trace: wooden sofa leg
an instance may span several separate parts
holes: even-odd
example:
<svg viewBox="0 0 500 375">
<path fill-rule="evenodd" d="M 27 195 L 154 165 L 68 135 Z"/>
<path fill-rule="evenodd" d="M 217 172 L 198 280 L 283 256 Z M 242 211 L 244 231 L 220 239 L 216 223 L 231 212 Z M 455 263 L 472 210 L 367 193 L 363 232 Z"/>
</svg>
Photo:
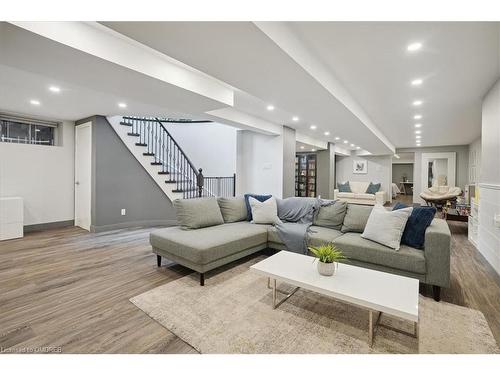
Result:
<svg viewBox="0 0 500 375">
<path fill-rule="evenodd" d="M 204 280 L 205 282 L 204 274 L 205 273 L 200 273 L 200 286 L 204 286 Z"/>
<path fill-rule="evenodd" d="M 433 285 L 433 297 L 435 301 L 439 302 L 440 300 L 441 287 Z"/>
<path fill-rule="evenodd" d="M 161 256 L 159 255 L 157 255 L 157 266 L 160 267 L 161 267 Z"/>
</svg>

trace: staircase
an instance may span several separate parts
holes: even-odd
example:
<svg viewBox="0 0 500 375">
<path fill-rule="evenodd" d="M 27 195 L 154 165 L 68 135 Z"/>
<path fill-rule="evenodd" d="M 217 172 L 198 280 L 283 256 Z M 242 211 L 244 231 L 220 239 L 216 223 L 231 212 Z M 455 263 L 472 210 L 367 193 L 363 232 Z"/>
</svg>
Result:
<svg viewBox="0 0 500 375">
<path fill-rule="evenodd" d="M 156 118 L 130 117 L 113 116 L 108 118 L 109 122 L 131 152 L 165 193 L 172 201 L 181 198 L 186 199 L 211 196 L 234 196 L 235 190 L 235 176 L 223 177 L 204 177 L 201 168 L 197 169 L 172 136 L 167 129 L 169 121 Z"/>
</svg>

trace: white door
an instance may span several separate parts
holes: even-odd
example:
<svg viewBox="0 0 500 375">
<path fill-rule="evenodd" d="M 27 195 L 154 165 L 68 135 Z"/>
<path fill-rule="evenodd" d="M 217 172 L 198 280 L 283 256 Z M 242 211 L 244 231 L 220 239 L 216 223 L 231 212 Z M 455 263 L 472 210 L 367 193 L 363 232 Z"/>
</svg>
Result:
<svg viewBox="0 0 500 375">
<path fill-rule="evenodd" d="M 75 225 L 90 231 L 91 217 L 91 122 L 76 126 L 75 137 Z"/>
</svg>

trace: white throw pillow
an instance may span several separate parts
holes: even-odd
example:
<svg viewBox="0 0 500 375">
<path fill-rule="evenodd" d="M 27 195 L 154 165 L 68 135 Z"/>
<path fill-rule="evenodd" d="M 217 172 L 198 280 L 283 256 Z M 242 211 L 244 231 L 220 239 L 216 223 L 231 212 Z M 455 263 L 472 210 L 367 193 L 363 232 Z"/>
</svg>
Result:
<svg viewBox="0 0 500 375">
<path fill-rule="evenodd" d="M 277 207 L 276 198 L 272 197 L 263 202 L 261 202 L 253 197 L 249 197 L 249 202 L 251 209 L 253 218 L 252 223 L 259 224 L 274 224 L 281 223 L 281 221 L 277 215 Z"/>
<path fill-rule="evenodd" d="M 407 221 L 412 212 L 413 207 L 404 208 L 399 210 L 391 211 L 386 210 L 382 205 L 375 205 L 368 219 L 365 229 L 361 236 L 366 239 L 373 241 L 394 249 L 399 251 L 401 238 Z"/>
</svg>

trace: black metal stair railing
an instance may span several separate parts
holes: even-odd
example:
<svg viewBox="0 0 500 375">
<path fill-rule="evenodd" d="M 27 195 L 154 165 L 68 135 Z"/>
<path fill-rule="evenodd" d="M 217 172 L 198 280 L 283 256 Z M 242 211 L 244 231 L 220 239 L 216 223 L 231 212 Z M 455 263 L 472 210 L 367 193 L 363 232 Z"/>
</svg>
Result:
<svg viewBox="0 0 500 375">
<path fill-rule="evenodd" d="M 124 116 L 120 124 L 126 126 L 130 126 L 130 131 L 126 134 L 137 138 L 135 145 L 138 147 L 144 147 L 143 155 L 153 157 L 151 164 L 159 166 L 158 174 L 166 176 L 165 183 L 172 184 L 176 184 L 172 192 L 182 193 L 184 199 L 208 196 L 235 196 L 235 175 L 228 177 L 204 177 L 201 168 L 197 169 L 163 124 L 162 120 L 158 118 L 151 118 Z M 167 122 L 173 122 L 170 118 Z M 185 121 L 178 121 L 181 123 L 187 122 Z"/>
</svg>

